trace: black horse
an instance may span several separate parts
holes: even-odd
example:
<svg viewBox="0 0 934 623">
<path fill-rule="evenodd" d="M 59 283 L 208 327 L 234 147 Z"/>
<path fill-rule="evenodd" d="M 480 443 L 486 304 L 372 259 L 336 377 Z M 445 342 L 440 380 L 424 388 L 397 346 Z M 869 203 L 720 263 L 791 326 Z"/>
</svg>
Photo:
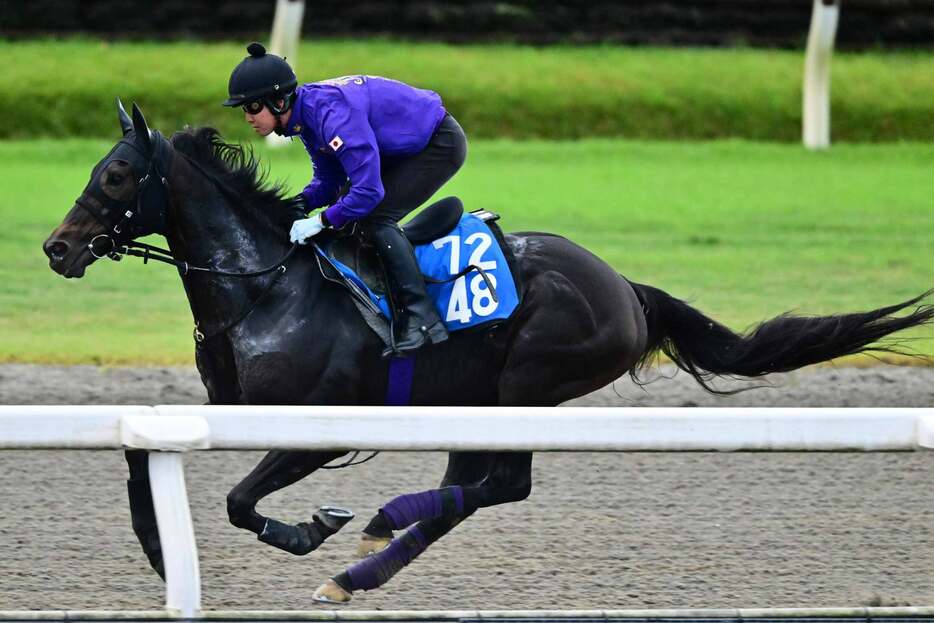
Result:
<svg viewBox="0 0 934 623">
<path fill-rule="evenodd" d="M 344 289 L 323 278 L 311 249 L 290 253 L 287 232 L 297 214 L 278 189 L 267 186 L 254 157 L 239 146 L 224 144 L 213 129 L 179 131 L 169 140 L 150 130 L 135 105 L 132 119 L 118 107 L 124 136 L 94 169 L 88 187 L 44 245 L 52 269 L 68 278 L 83 276 L 88 265 L 133 239 L 154 232 L 164 235 L 180 270 L 197 328 L 196 362 L 212 404 L 380 405 L 386 397 L 388 362 L 380 356 L 384 345 L 362 318 Z M 873 311 L 825 317 L 778 316 L 741 336 L 657 288 L 628 281 L 602 260 L 563 237 L 544 233 L 518 233 L 505 236 L 521 286 L 521 305 L 509 320 L 483 332 L 455 333 L 448 342 L 420 351 L 415 366 L 410 403 L 417 405 L 556 405 L 600 388 L 628 372 L 633 376 L 661 351 L 704 386 L 716 375 L 751 377 L 785 371 L 865 350 L 888 350 L 877 341 L 890 333 L 932 321 L 934 306 L 918 305 L 925 295 Z M 359 553 L 368 555 L 318 590 L 317 598 L 347 602 L 353 590 L 376 588 L 478 508 L 523 500 L 531 493 L 531 452 L 453 452 L 439 490 L 400 496 L 385 505 L 364 530 Z M 272 451 L 227 495 L 230 522 L 258 534 L 260 540 L 295 554 L 307 554 L 344 524 L 340 513 L 321 512 L 309 522 L 291 526 L 262 516 L 254 509 L 260 499 L 301 479 L 343 454 L 339 452 Z M 162 575 L 162 560 L 149 490 L 146 454 L 131 450 L 129 489 L 134 528 L 153 567 Z M 283 261 L 288 270 L 260 271 L 245 279 L 188 268 L 199 265 L 234 273 L 247 273 Z"/>
</svg>

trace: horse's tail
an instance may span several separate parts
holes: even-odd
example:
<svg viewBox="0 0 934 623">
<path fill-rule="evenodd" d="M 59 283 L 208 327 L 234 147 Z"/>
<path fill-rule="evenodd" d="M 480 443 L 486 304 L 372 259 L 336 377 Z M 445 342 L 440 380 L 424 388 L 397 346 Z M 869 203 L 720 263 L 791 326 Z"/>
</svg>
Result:
<svg viewBox="0 0 934 623">
<path fill-rule="evenodd" d="M 745 334 L 738 334 L 676 298 L 657 288 L 630 282 L 642 302 L 647 321 L 648 339 L 645 352 L 629 374 L 638 382 L 638 372 L 661 351 L 681 369 L 689 373 L 706 389 L 714 393 L 736 393 L 714 389 L 707 384 L 713 377 L 722 376 L 756 377 L 775 372 L 785 372 L 845 355 L 868 351 L 908 354 L 898 349 L 898 343 L 878 343 L 880 339 L 894 332 L 934 321 L 934 305 L 919 305 L 906 316 L 896 317 L 891 315 L 917 304 L 931 294 L 932 290 L 902 303 L 866 312 L 820 317 L 801 317 L 787 313 L 763 322 Z"/>
</svg>

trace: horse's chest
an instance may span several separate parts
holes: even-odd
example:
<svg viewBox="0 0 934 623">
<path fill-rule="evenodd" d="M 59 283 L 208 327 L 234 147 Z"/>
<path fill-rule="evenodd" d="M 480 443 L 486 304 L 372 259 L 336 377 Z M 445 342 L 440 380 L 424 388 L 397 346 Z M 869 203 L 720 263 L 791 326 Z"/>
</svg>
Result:
<svg viewBox="0 0 934 623">
<path fill-rule="evenodd" d="M 235 348 L 236 369 L 243 400 L 249 404 L 320 404 L 342 402 L 355 395 L 360 385 L 357 370 L 349 364 L 345 365 L 333 353 L 315 352 L 314 347 L 298 351 L 289 348 L 259 351 L 251 349 L 239 349 Z"/>
</svg>

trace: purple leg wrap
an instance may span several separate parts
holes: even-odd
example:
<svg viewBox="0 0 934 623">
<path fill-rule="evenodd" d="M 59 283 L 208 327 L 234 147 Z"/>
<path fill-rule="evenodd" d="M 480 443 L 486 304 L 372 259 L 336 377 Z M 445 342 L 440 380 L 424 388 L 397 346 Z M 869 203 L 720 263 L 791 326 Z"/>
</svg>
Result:
<svg viewBox="0 0 934 623">
<path fill-rule="evenodd" d="M 345 587 L 352 591 L 360 589 L 365 590 L 371 590 L 384 584 L 397 572 L 407 565 L 427 548 L 428 544 L 426 539 L 417 526 L 407 531 L 400 537 L 393 540 L 387 548 L 358 562 L 351 567 L 346 572 L 352 583 L 352 587 Z"/>
<path fill-rule="evenodd" d="M 464 504 L 462 487 L 458 486 L 453 486 L 442 489 L 431 490 L 413 494 L 407 494 L 396 497 L 380 509 L 387 521 L 391 529 L 396 530 L 404 528 L 422 520 L 432 519 L 443 516 L 462 514 Z"/>
</svg>

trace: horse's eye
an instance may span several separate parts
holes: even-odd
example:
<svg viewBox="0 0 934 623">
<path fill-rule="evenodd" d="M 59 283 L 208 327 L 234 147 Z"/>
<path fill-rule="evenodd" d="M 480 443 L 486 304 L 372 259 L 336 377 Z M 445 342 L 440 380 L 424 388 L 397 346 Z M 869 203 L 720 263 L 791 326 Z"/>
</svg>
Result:
<svg viewBox="0 0 934 623">
<path fill-rule="evenodd" d="M 100 182 L 101 191 L 106 195 L 112 199 L 120 201 L 125 201 L 130 199 L 132 195 L 134 186 L 131 179 L 132 172 L 128 165 L 123 165 L 120 163 L 114 163 L 107 168 L 103 173 Z"/>
</svg>

